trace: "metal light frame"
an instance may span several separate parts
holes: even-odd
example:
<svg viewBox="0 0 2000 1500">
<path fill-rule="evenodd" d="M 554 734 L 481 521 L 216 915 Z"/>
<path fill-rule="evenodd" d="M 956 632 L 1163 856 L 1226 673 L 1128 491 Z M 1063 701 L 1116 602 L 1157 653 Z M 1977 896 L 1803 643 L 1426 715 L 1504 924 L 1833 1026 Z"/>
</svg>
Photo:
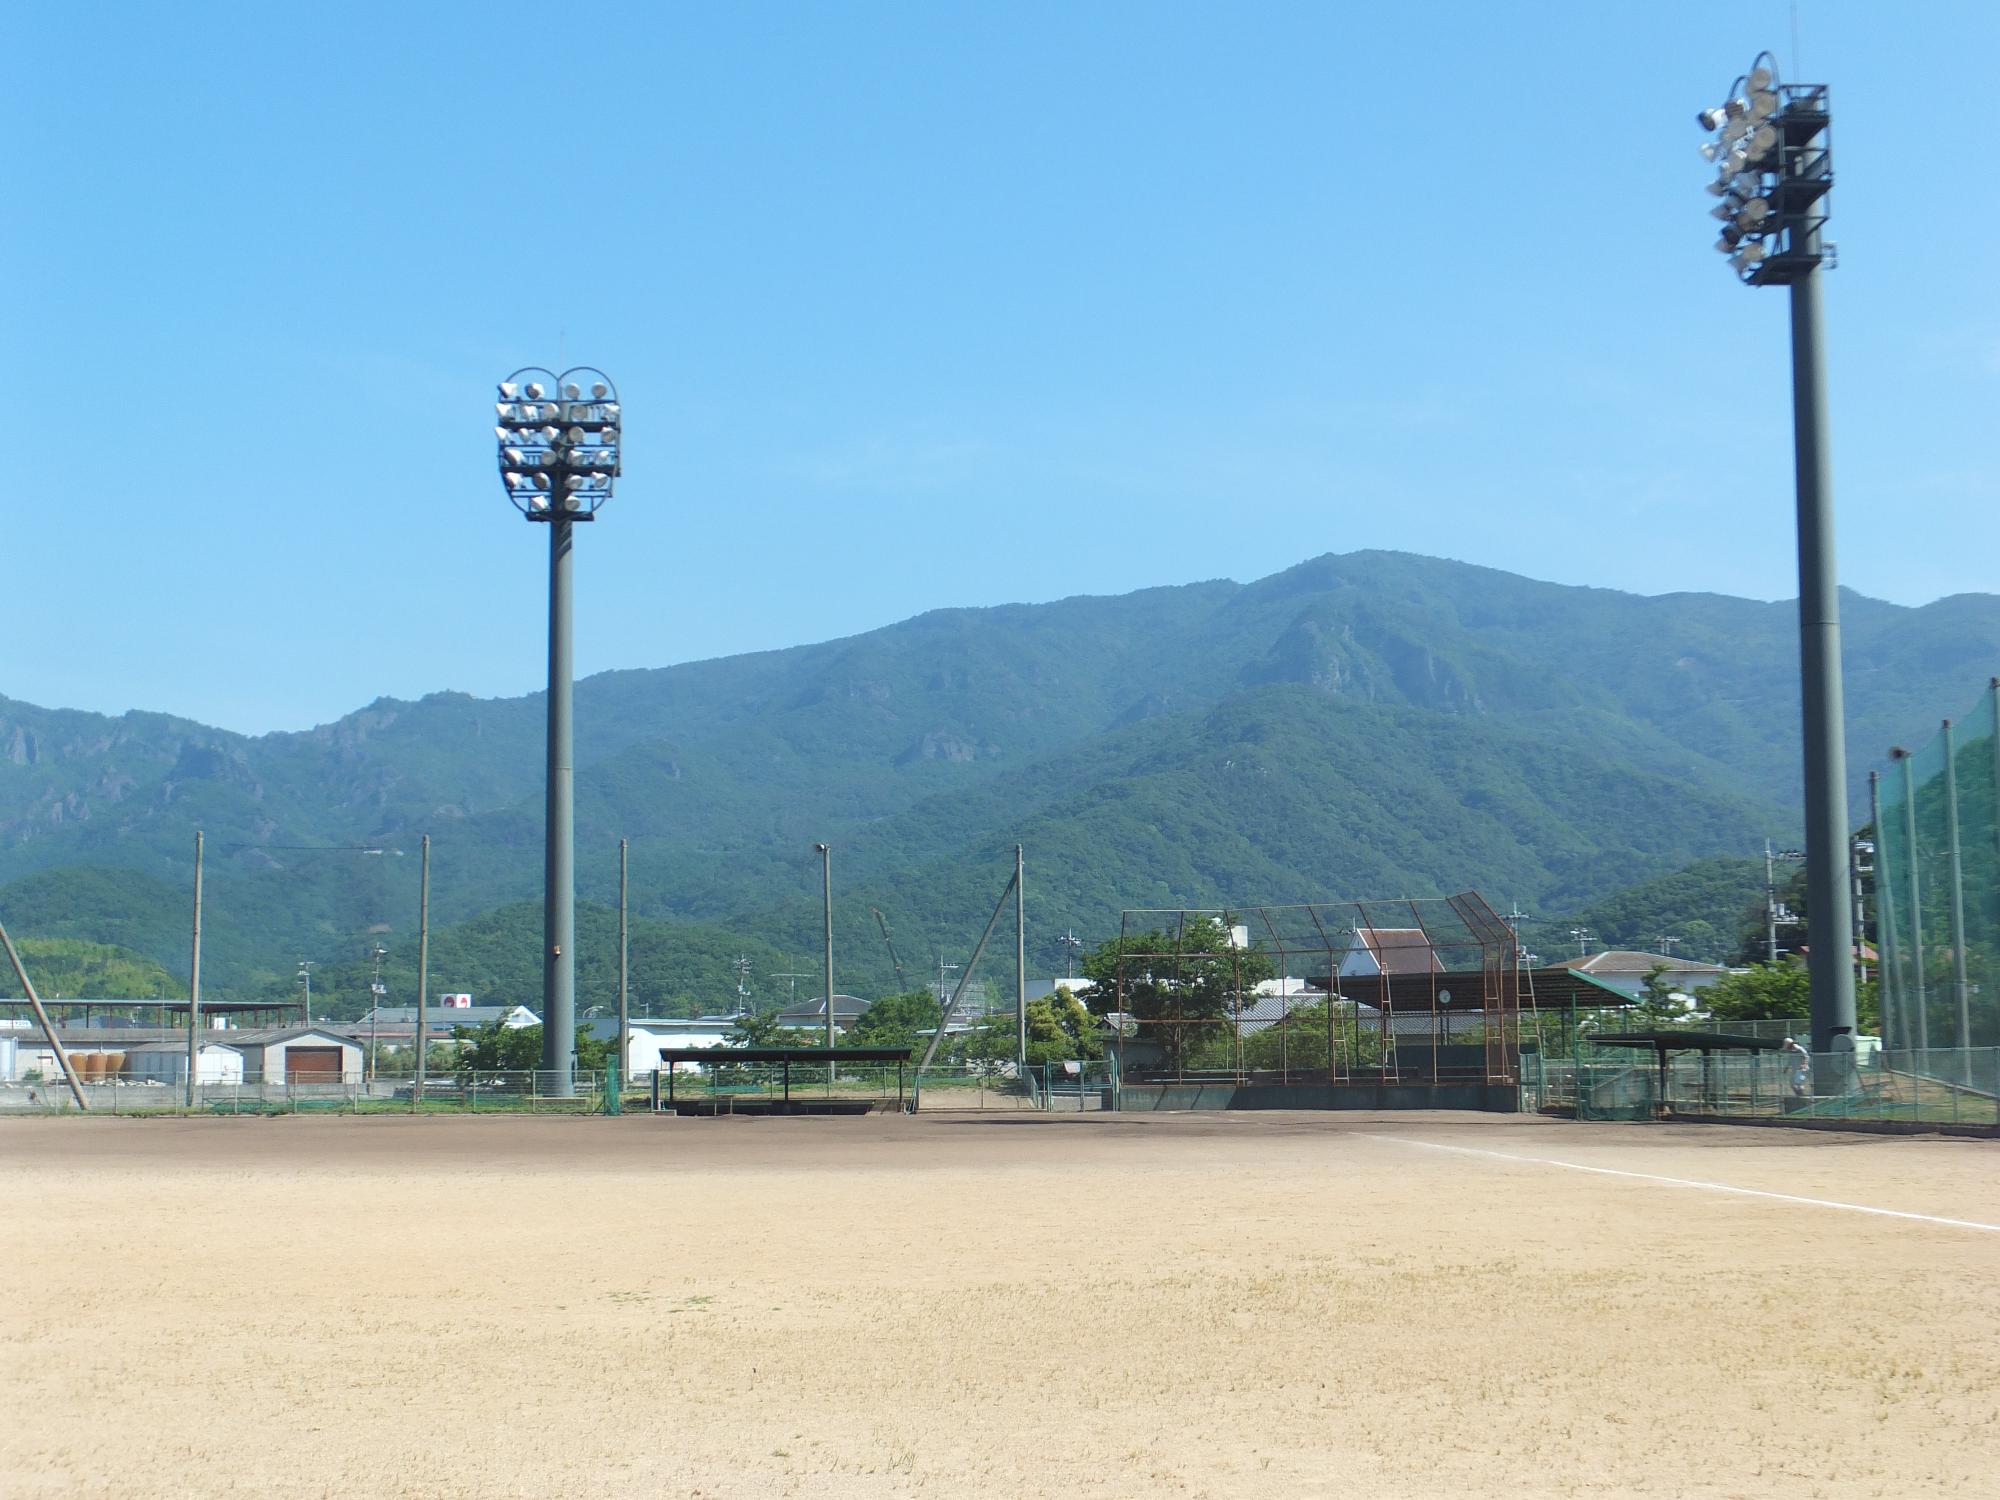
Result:
<svg viewBox="0 0 2000 1500">
<path fill-rule="evenodd" d="M 595 367 L 574 367 L 558 375 L 541 367 L 523 367 L 499 383 L 495 408 L 499 471 L 509 499 L 530 522 L 590 521 L 609 499 L 622 468 L 622 410 L 614 383 Z"/>
<path fill-rule="evenodd" d="M 1712 214 L 1724 222 L 1717 250 L 1728 255 L 1740 279 L 1748 285 L 1788 285 L 1834 258 L 1833 247 L 1822 242 L 1820 234 L 1829 218 L 1826 201 L 1833 182 L 1829 91 L 1824 84 L 1782 84 L 1775 59 L 1769 51 L 1759 54 L 1748 71 L 1737 78 L 1723 104 L 1700 112 L 1697 121 L 1715 135 L 1702 149 L 1719 173 L 1708 189 L 1719 201 Z"/>
</svg>

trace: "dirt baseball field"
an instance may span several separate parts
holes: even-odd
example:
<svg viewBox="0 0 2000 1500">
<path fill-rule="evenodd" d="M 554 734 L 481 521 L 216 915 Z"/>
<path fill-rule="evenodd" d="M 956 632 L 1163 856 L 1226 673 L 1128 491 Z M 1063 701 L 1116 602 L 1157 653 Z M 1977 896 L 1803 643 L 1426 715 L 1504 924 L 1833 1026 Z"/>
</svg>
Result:
<svg viewBox="0 0 2000 1500">
<path fill-rule="evenodd" d="M 1994 1496 L 2000 1482 L 2000 1147 L 1984 1142 L 1476 1117 L 1213 1114 L 1188 1116 L 940 1116 L 805 1120 L 295 1118 L 0 1121 L 6 1295 L 0 1318 L 0 1492 L 10 1497 L 935 1496 L 1743 1497 Z"/>
</svg>

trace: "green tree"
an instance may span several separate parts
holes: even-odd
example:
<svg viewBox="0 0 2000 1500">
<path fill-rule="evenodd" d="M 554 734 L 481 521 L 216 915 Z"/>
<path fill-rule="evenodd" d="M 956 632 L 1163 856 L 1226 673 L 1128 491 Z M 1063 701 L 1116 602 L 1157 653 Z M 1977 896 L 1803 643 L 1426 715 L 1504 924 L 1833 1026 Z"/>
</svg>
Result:
<svg viewBox="0 0 2000 1500">
<path fill-rule="evenodd" d="M 1103 1049 L 1098 1026 L 1089 1011 L 1067 986 L 1058 986 L 1050 996 L 1028 1002 L 1025 1011 L 1027 1038 L 1027 1061 L 1033 1065 L 1099 1058 Z"/>
<path fill-rule="evenodd" d="M 1641 992 L 1637 1002 L 1623 1013 L 1626 1024 L 1642 1029 L 1669 1029 L 1686 1021 L 1693 1009 L 1674 988 L 1668 977 L 1672 971 L 1668 964 L 1658 963 L 1650 967 L 1643 976 Z"/>
<path fill-rule="evenodd" d="M 727 1038 L 730 1047 L 764 1048 L 815 1046 L 824 1044 L 824 1030 L 802 1030 L 782 1025 L 776 1010 L 764 1013 L 739 1015 L 733 1023 Z"/>
<path fill-rule="evenodd" d="M 120 947 L 70 938 L 23 938 L 15 944 L 36 988 L 44 998 L 185 998 L 188 988 L 149 957 Z M 16 985 L 13 973 L 0 962 L 0 989 L 11 995 Z"/>
<path fill-rule="evenodd" d="M 1329 1048 L 1329 1000 L 1322 999 L 1293 1007 L 1285 1024 L 1266 1026 L 1244 1037 L 1242 1051 L 1244 1067 L 1251 1072 L 1326 1070 L 1331 1056 L 1350 1066 L 1372 1064 L 1380 1057 L 1380 1036 L 1365 1028 L 1358 1039 L 1353 1034 L 1353 1020 L 1346 1008 L 1332 1013 L 1333 1041 Z"/>
<path fill-rule="evenodd" d="M 936 997 L 927 990 L 913 990 L 883 997 L 870 1004 L 851 1029 L 849 1038 L 854 1046 L 921 1048 L 938 1025 L 942 1007 Z"/>
<path fill-rule="evenodd" d="M 1775 963 L 1759 963 L 1726 975 L 1700 990 L 1700 1003 L 1710 1016 L 1722 1022 L 1772 1019 L 1806 1019 L 1810 1014 L 1808 973 L 1802 964 L 1782 959 Z"/>
<path fill-rule="evenodd" d="M 460 1042 L 459 1066 L 474 1071 L 525 1071 L 541 1069 L 543 1028 L 537 1025 L 509 1029 L 497 1020 L 477 1028 L 457 1027 L 452 1035 Z M 576 1037 L 576 1065 L 579 1072 L 602 1072 L 609 1064 L 612 1042 L 580 1030 Z"/>
<path fill-rule="evenodd" d="M 1755 964 L 1743 971 L 1731 973 L 1700 991 L 1697 1002 L 1714 1018 L 1725 1022 L 1769 1019 L 1806 1020 L 1810 1018 L 1810 984 L 1807 966 L 1799 960 L 1782 959 L 1776 963 Z M 1880 1024 L 1880 982 L 1874 979 L 1856 986 L 1857 1028 L 1864 1032 L 1876 1031 Z"/>
<path fill-rule="evenodd" d="M 1167 1070 L 1181 1072 L 1195 1052 L 1222 1031 L 1218 1024 L 1251 998 L 1256 985 L 1274 973 L 1270 960 L 1257 951 L 1234 947 L 1221 920 L 1206 916 L 1192 918 L 1174 932 L 1156 930 L 1107 941 L 1085 956 L 1082 968 L 1093 984 L 1088 1007 L 1099 1016 L 1120 1009 L 1133 1020 L 1133 1036 L 1159 1046 Z"/>
</svg>

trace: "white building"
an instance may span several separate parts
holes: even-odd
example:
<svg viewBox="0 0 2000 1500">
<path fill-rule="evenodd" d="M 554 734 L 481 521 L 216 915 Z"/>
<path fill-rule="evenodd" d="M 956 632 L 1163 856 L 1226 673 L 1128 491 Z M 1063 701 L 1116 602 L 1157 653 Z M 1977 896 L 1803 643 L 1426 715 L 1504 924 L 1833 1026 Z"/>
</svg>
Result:
<svg viewBox="0 0 2000 1500">
<path fill-rule="evenodd" d="M 1643 995 L 1647 975 L 1656 968 L 1664 966 L 1664 978 L 1671 992 L 1692 996 L 1699 990 L 1723 977 L 1728 971 L 1722 967 L 1692 960 L 1633 950 L 1609 950 L 1604 952 L 1566 960 L 1554 966 L 1587 975 L 1598 982 L 1636 999 Z"/>
<path fill-rule="evenodd" d="M 244 1082 L 285 1083 L 341 1083 L 361 1080 L 364 1070 L 364 1047 L 350 1035 L 316 1027 L 298 1027 L 269 1030 L 229 1032 L 228 1045 L 242 1053 Z"/>
<path fill-rule="evenodd" d="M 661 1066 L 661 1050 L 717 1047 L 727 1045 L 736 1020 L 734 1016 L 707 1016 L 692 1018 L 630 1018 L 630 1041 L 625 1071 L 625 1078 L 645 1077 Z M 594 1017 L 580 1024 L 589 1034 L 616 1045 L 617 1025 L 615 1018 Z M 693 1070 L 694 1063 L 680 1065 L 683 1071 Z"/>
<path fill-rule="evenodd" d="M 1445 972 L 1428 935 L 1420 928 L 1383 928 L 1357 927 L 1354 932 L 1359 944 L 1344 954 L 1338 968 L 1339 978 L 1368 978 L 1383 975 L 1432 974 Z"/>
<path fill-rule="evenodd" d="M 125 1050 L 123 1076 L 132 1082 L 174 1084 L 185 1084 L 188 1056 L 185 1042 L 161 1041 L 138 1044 Z M 196 1080 L 199 1084 L 238 1084 L 244 1080 L 244 1056 L 237 1048 L 218 1042 L 203 1042 L 198 1046 Z"/>
</svg>

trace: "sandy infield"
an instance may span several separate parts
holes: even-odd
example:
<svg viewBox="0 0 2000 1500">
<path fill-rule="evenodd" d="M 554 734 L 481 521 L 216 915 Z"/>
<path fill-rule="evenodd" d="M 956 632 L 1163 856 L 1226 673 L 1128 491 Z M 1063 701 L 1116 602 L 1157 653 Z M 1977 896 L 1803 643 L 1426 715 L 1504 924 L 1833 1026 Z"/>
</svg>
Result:
<svg viewBox="0 0 2000 1500">
<path fill-rule="evenodd" d="M 2000 1158 L 1993 1143 L 1479 1117 L 1213 1114 L 1139 1117 L 984 1115 L 808 1120 L 318 1118 L 0 1122 L 6 1300 L 0 1318 L 0 1495 L 53 1496 L 935 1496 L 1846 1497 L 2000 1495 L 2000 1232 L 1553 1167 L 1549 1160 L 2000 1225 Z"/>
</svg>

